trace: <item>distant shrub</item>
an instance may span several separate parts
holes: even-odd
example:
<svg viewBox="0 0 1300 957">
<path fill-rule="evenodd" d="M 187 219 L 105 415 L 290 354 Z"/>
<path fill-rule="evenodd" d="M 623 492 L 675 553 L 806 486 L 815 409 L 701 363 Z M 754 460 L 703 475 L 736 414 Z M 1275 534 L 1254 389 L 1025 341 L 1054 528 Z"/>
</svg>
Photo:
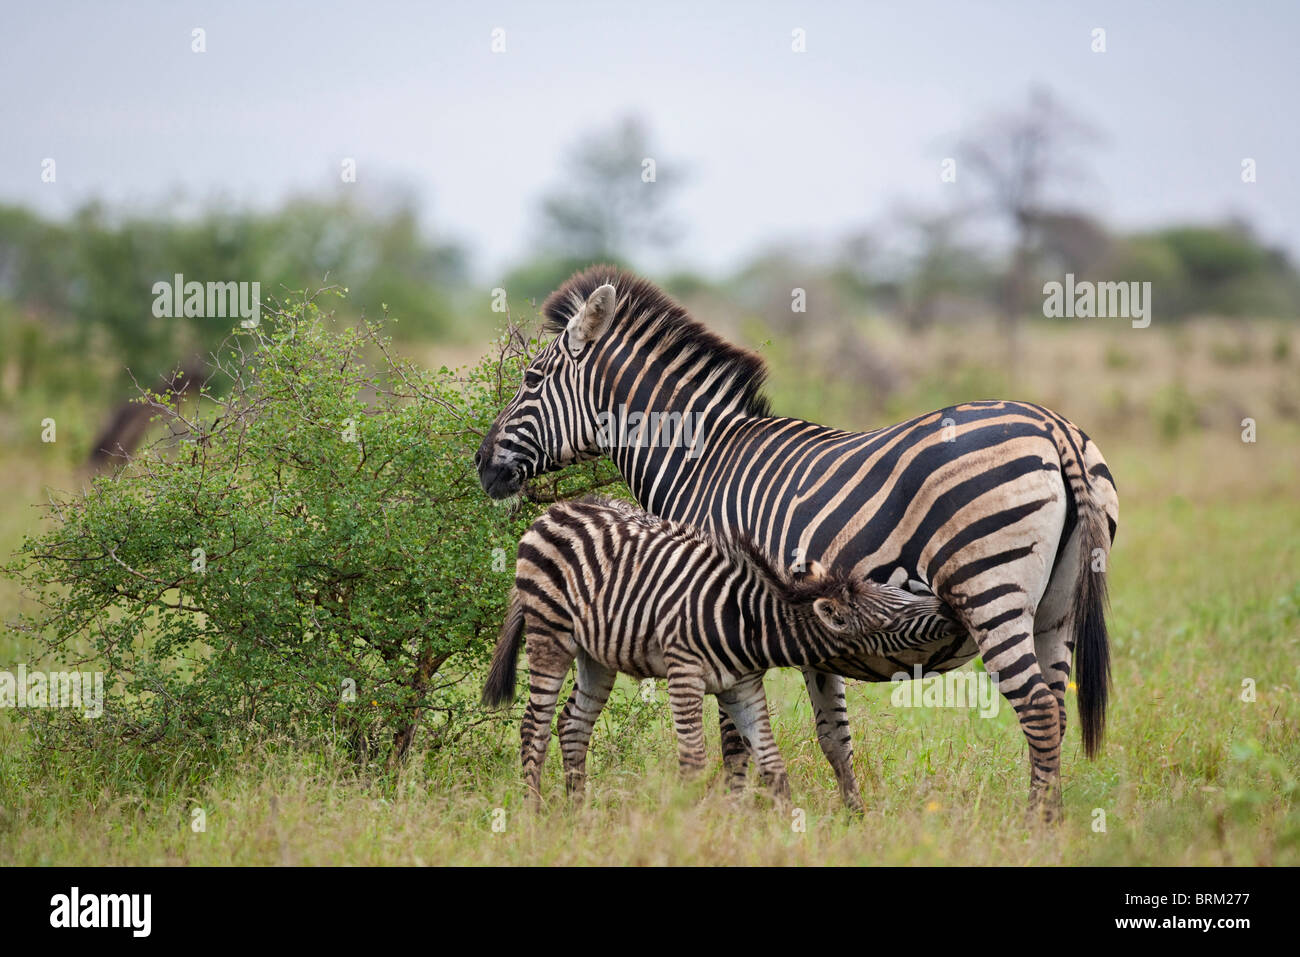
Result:
<svg viewBox="0 0 1300 957">
<path fill-rule="evenodd" d="M 1239 366 L 1253 362 L 1256 358 L 1254 346 L 1248 338 L 1238 338 L 1230 341 L 1217 340 L 1210 345 L 1210 357 L 1217 365 L 1226 366 Z"/>
<path fill-rule="evenodd" d="M 172 743 L 219 747 L 272 734 L 310 742 L 333 736 L 361 760 L 400 760 L 423 729 L 428 747 L 446 746 L 479 722 L 477 669 L 495 642 L 511 580 L 516 541 L 540 507 L 531 503 L 493 504 L 479 488 L 472 458 L 482 434 L 517 382 L 534 343 L 513 331 L 468 375 L 425 371 L 393 356 L 377 321 L 342 328 L 309 300 L 265 314 L 260 328 L 236 331 L 216 355 L 212 378 L 195 404 L 147 393 L 140 398 L 171 423 L 171 434 L 135 456 L 119 473 L 96 479 L 87 493 L 52 504 L 53 527 L 26 543 L 5 570 L 21 579 L 41 610 L 23 620 L 39 655 L 105 674 L 104 715 L 92 721 L 69 709 L 31 712 L 39 740 L 62 747 L 94 746 L 109 737 L 156 745 Z M 564 476 L 553 494 L 581 490 L 602 465 Z"/>
<path fill-rule="evenodd" d="M 1171 384 L 1163 387 L 1156 391 L 1151 400 L 1150 411 L 1155 427 L 1162 438 L 1168 441 L 1174 441 L 1198 427 L 1200 414 L 1199 406 L 1191 394 L 1181 382 L 1176 381 Z"/>
<path fill-rule="evenodd" d="M 1104 356 L 1104 363 L 1107 369 L 1120 371 L 1130 369 L 1139 364 L 1132 353 L 1113 343 L 1108 343 L 1105 349 Z"/>
<path fill-rule="evenodd" d="M 1267 247 L 1242 223 L 1215 225 L 1186 225 L 1122 237 L 1116 242 L 1105 268 L 1106 278 L 1151 282 L 1155 307 L 1161 321 L 1199 314 L 1230 316 L 1293 318 L 1300 307 L 1300 278 L 1284 252 Z"/>
</svg>

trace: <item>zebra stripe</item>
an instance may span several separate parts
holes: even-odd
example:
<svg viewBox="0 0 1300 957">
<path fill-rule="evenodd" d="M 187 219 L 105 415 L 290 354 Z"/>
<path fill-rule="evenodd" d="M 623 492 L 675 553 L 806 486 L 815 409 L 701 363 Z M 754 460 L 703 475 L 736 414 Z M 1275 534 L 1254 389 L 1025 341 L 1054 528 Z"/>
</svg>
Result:
<svg viewBox="0 0 1300 957">
<path fill-rule="evenodd" d="M 1059 799 L 1059 749 L 1065 729 L 1065 694 L 1076 652 L 1084 748 L 1091 757 L 1101 743 L 1108 683 L 1108 644 L 1104 619 L 1105 565 L 1118 520 L 1118 500 L 1109 471 L 1096 445 L 1072 423 L 1044 407 L 1012 401 L 979 401 L 949 407 L 868 433 L 847 432 L 771 414 L 761 389 L 766 372 L 760 359 L 715 337 L 649 282 L 603 265 L 575 275 L 542 307 L 554 339 L 532 361 L 519 392 L 496 418 L 475 459 L 484 489 L 495 498 L 515 493 L 528 478 L 601 453 L 611 457 L 639 503 L 656 514 L 723 534 L 740 531 L 780 562 L 813 559 L 856 576 L 933 594 L 947 603 L 967 630 L 955 638 L 935 632 L 923 644 L 842 658 L 805 668 L 805 680 L 817 715 L 819 740 L 850 807 L 860 807 L 844 703 L 843 676 L 881 682 L 919 665 L 927 672 L 947 671 L 979 654 L 1019 716 L 1031 752 L 1031 801 L 1051 816 Z M 692 442 L 664 443 L 642 434 L 630 442 L 601 425 L 623 415 L 672 415 L 692 425 Z M 744 772 L 743 750 L 723 717 L 723 755 L 734 778 Z"/>
<path fill-rule="evenodd" d="M 578 662 L 574 690 L 560 718 L 560 739 L 567 791 L 583 792 L 587 743 L 619 671 L 638 678 L 666 677 L 682 769 L 688 773 L 703 767 L 702 697 L 714 693 L 778 801 L 789 799 L 788 778 L 770 727 L 762 675 L 773 666 L 804 666 L 830 658 L 901 647 L 940 630 L 956 634 L 960 627 L 938 599 L 829 572 L 819 566 L 797 578 L 774 566 L 760 549 L 743 539 L 718 540 L 691 527 L 654 518 L 627 503 L 596 498 L 553 506 L 531 526 L 519 542 L 514 593 L 482 697 L 487 705 L 500 705 L 513 699 L 519 644 L 526 643 L 530 674 L 529 699 L 521 725 L 521 761 L 528 796 L 540 800 L 540 777 L 560 688 L 574 661 Z"/>
</svg>

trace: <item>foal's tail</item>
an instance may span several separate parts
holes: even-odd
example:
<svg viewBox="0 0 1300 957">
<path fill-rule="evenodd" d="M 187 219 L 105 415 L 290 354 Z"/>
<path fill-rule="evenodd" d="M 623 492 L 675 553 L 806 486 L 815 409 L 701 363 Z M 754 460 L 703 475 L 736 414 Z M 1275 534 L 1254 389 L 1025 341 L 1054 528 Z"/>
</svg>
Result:
<svg viewBox="0 0 1300 957">
<path fill-rule="evenodd" d="M 512 703 L 515 695 L 518 656 L 524 635 L 524 606 L 516 588 L 511 590 L 507 614 L 500 633 L 482 695 L 482 705 L 489 707 L 500 707 Z"/>
</svg>

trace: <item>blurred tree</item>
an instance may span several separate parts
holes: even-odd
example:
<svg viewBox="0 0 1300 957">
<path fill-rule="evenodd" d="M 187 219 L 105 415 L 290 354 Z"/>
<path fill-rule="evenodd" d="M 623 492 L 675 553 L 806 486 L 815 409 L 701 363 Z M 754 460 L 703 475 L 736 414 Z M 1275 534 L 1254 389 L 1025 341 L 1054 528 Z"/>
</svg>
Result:
<svg viewBox="0 0 1300 957">
<path fill-rule="evenodd" d="M 1174 253 L 1193 282 L 1209 286 L 1241 276 L 1257 275 L 1265 271 L 1269 261 L 1269 252 L 1256 241 L 1245 224 L 1236 223 L 1221 227 L 1185 226 L 1163 230 L 1156 234 Z"/>
<path fill-rule="evenodd" d="M 683 230 L 667 211 L 674 194 L 683 182 L 683 166 L 668 161 L 650 146 L 650 137 L 642 121 L 628 116 L 611 128 L 586 135 L 572 151 L 562 184 L 542 200 L 541 239 L 546 249 L 558 257 L 586 262 L 623 259 L 649 247 L 668 247 L 677 241 Z"/>
<path fill-rule="evenodd" d="M 932 213 L 906 208 L 898 214 L 900 230 L 909 246 L 901 289 L 902 316 L 909 327 L 917 330 L 929 328 L 939 317 L 945 303 L 959 297 L 977 297 L 986 291 L 984 286 L 988 271 L 980 252 L 964 240 L 961 230 L 967 215 L 960 211 Z"/>
<path fill-rule="evenodd" d="M 1125 281 L 1152 281 L 1162 315 L 1174 318 L 1200 313 L 1230 316 L 1261 316 L 1293 319 L 1300 315 L 1300 277 L 1284 252 L 1264 245 L 1244 222 L 1234 221 L 1218 225 L 1183 225 L 1121 237 L 1105 265 L 1106 274 Z"/>
<path fill-rule="evenodd" d="M 112 214 L 98 203 L 80 209 L 68 224 L 49 222 L 21 209 L 0 206 L 0 295 L 65 339 L 64 347 L 134 372 L 140 384 L 162 385 L 181 364 L 206 353 L 229 332 L 233 321 L 219 318 L 158 318 L 153 314 L 154 284 L 181 274 L 187 282 L 259 282 L 263 301 L 284 296 L 287 291 L 319 286 L 325 278 L 348 287 L 358 310 L 377 315 L 386 304 L 398 319 L 403 333 L 442 334 L 453 324 L 443 287 L 465 280 L 464 256 L 458 246 L 429 240 L 421 231 L 414 211 L 406 202 L 385 206 L 371 202 L 296 200 L 271 213 L 212 211 L 195 220 L 178 221 L 162 216 Z"/>
<path fill-rule="evenodd" d="M 1038 241 L 1040 265 L 1045 278 L 1058 279 L 1065 271 L 1079 275 L 1093 274 L 1100 263 L 1108 257 L 1111 239 L 1104 227 L 1089 215 L 1078 211 L 1044 211 L 1038 218 Z"/>
<path fill-rule="evenodd" d="M 132 452 L 145 431 L 139 408 L 120 401 L 134 382 L 170 393 L 185 394 L 193 388 L 193 372 L 241 319 L 237 315 L 164 318 L 154 314 L 155 283 L 173 284 L 178 273 L 186 283 L 259 283 L 262 306 L 292 298 L 291 292 L 332 282 L 349 288 L 355 311 L 372 316 L 390 310 L 405 338 L 445 335 L 454 325 L 446 287 L 465 281 L 464 255 L 457 246 L 432 240 L 423 233 L 409 198 L 370 196 L 364 201 L 299 199 L 271 212 L 213 210 L 193 219 L 179 220 L 166 215 L 114 214 L 97 202 L 83 207 L 67 224 L 50 222 L 21 209 L 0 207 L 0 297 L 17 307 L 0 311 L 0 371 L 25 389 L 37 383 L 53 394 L 75 393 L 114 403 L 90 447 L 91 465 L 105 465 L 113 456 Z"/>
<path fill-rule="evenodd" d="M 984 120 L 959 142 L 958 153 L 962 170 L 971 173 L 985 194 L 979 207 L 1003 220 L 1012 235 L 1012 248 L 1000 298 L 1002 318 L 1013 348 L 1022 311 L 1025 307 L 1038 237 L 1038 229 L 1057 189 L 1086 175 L 1078 160 L 1081 148 L 1096 142 L 1098 135 L 1092 128 L 1060 105 L 1049 90 L 1034 88 L 1025 107 Z"/>
</svg>

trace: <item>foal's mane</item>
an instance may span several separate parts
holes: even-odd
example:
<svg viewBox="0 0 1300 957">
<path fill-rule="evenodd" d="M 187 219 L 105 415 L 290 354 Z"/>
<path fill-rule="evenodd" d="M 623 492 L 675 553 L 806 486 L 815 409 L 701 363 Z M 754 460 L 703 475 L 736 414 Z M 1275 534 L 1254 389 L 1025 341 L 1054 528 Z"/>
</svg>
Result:
<svg viewBox="0 0 1300 957">
<path fill-rule="evenodd" d="M 617 304 L 611 330 L 623 340 L 632 334 L 652 343 L 654 350 L 664 358 L 680 356 L 683 352 L 707 357 L 704 377 L 717 371 L 723 381 L 730 380 L 740 391 L 745 413 L 756 416 L 770 416 L 770 405 L 763 392 L 767 371 L 764 361 L 756 354 L 726 341 L 695 320 L 684 308 L 650 281 L 612 265 L 595 265 L 576 273 L 547 298 L 542 307 L 545 331 L 559 334 L 595 289 L 606 283 L 613 284 L 617 294 Z"/>
<path fill-rule="evenodd" d="M 819 598 L 834 598 L 842 600 L 857 600 L 865 593 L 865 583 L 837 568 L 822 569 L 821 575 L 796 574 L 774 562 L 769 554 L 749 537 L 739 532 L 716 539 L 721 547 L 728 552 L 737 563 L 747 566 L 766 581 L 767 585 L 783 603 L 794 605 L 810 604 Z"/>
</svg>

